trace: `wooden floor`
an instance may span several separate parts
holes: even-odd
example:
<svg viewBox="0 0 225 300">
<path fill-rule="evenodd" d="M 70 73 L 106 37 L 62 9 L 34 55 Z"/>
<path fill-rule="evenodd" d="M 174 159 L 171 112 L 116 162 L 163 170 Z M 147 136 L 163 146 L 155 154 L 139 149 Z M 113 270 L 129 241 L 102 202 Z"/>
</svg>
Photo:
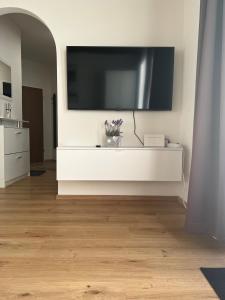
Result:
<svg viewBox="0 0 225 300">
<path fill-rule="evenodd" d="M 0 189 L 0 300 L 25 299 L 48 300 L 115 299 L 218 299 L 198 269 L 202 266 L 217 267 L 225 267 L 225 251 L 217 247 L 212 242 L 188 235 L 183 231 L 184 209 L 174 200 L 162 200 L 156 199 L 151 201 L 139 200 L 126 201 L 110 200 L 55 200 L 56 190 L 55 172 L 53 167 L 43 175 L 25 179 L 5 189 Z"/>
</svg>

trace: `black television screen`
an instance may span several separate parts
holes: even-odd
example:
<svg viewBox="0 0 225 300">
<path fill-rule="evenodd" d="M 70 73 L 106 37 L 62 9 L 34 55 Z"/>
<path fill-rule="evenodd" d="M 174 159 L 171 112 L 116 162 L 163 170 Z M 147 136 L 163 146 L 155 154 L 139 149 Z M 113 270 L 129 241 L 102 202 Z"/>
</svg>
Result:
<svg viewBox="0 0 225 300">
<path fill-rule="evenodd" d="M 174 56 L 174 47 L 97 47 L 67 46 L 67 80 L 68 102 L 68 109 L 87 110 L 158 110 L 160 111 L 172 109 L 173 84 Z"/>
</svg>

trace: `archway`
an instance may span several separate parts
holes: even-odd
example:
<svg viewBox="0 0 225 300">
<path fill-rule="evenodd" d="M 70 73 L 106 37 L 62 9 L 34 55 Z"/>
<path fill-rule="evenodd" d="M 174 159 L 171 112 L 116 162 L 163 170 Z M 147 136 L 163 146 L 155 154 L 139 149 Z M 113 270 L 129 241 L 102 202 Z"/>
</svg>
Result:
<svg viewBox="0 0 225 300">
<path fill-rule="evenodd" d="M 55 40 L 51 31 L 44 21 L 42 20 L 36 15 L 29 11 L 23 9 L 17 8 L 0 8 L 0 18 L 5 18 L 10 17 L 13 22 L 16 20 L 14 18 L 19 16 L 23 18 L 33 19 L 36 23 L 40 23 L 42 27 L 45 27 L 47 31 L 48 31 L 54 45 L 54 51 L 55 55 L 54 66 L 55 67 L 54 76 L 55 87 L 51 91 L 52 92 L 51 97 L 49 96 L 50 90 L 47 97 L 47 88 L 42 86 L 43 82 L 41 84 L 41 74 L 35 75 L 35 68 L 32 69 L 31 64 L 28 67 L 28 63 L 24 69 L 25 64 L 24 62 L 23 51 L 22 52 L 21 66 L 22 72 L 21 84 L 20 89 L 28 87 L 30 88 L 42 90 L 43 94 L 43 150 L 43 161 L 51 160 L 56 158 L 55 151 L 57 144 L 57 128 L 56 124 L 57 116 L 56 110 L 57 104 L 56 105 L 57 85 L 57 54 Z M 17 86 L 17 93 L 16 99 L 13 98 L 11 102 L 14 109 L 14 115 L 15 119 L 23 119 L 25 109 L 24 108 L 24 103 L 22 95 L 25 93 L 20 92 Z M 12 74 L 12 90 L 13 88 L 13 81 L 16 77 L 15 74 Z M 30 127 L 31 140 L 36 140 L 32 136 L 32 131 Z M 32 158 L 32 149 L 37 148 L 31 145 L 30 149 L 31 153 Z M 48 104 L 47 106 L 44 98 L 48 98 Z M 19 26 L 18 27 L 21 32 L 21 24 L 15 24 Z M 12 71 L 15 72 L 15 66 L 13 66 Z M 29 75 L 29 69 L 33 71 Z M 46 74 L 43 68 L 42 74 Z M 34 59 L 35 63 L 33 66 L 38 65 Z M 24 76 L 25 70 L 26 69 L 26 76 Z M 0 54 L 0 58 L 2 58 L 1 52 Z M 39 166 L 34 167 L 39 169 Z M 31 80 L 32 75 L 34 78 Z M 40 67 L 38 72 L 40 73 Z M 7 99 L 4 100 L 7 102 Z M 35 113 L 36 115 L 37 109 Z"/>
</svg>

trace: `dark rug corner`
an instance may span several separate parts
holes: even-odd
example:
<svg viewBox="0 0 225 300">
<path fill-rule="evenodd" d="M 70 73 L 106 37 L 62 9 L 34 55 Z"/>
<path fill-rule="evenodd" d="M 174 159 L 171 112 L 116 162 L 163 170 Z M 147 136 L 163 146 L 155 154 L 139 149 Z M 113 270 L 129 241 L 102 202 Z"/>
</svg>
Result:
<svg viewBox="0 0 225 300">
<path fill-rule="evenodd" d="M 30 172 L 30 176 L 39 176 L 43 175 L 46 171 L 44 170 L 31 170 Z"/>
<path fill-rule="evenodd" d="M 225 300 L 225 268 L 200 268 L 201 271 L 205 277 L 208 281 L 211 286 L 214 290 L 219 298 L 219 299 L 224 300 Z"/>
</svg>

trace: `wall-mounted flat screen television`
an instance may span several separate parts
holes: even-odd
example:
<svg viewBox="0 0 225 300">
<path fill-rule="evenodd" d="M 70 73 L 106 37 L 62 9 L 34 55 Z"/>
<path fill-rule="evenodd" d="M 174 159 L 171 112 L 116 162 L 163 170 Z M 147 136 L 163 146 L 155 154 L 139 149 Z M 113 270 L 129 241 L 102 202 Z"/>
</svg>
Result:
<svg viewBox="0 0 225 300">
<path fill-rule="evenodd" d="M 68 109 L 83 110 L 129 110 L 164 111 L 172 109 L 173 86 L 174 60 L 174 47 L 101 47 L 79 46 L 67 46 L 67 81 L 68 103 Z"/>
</svg>

